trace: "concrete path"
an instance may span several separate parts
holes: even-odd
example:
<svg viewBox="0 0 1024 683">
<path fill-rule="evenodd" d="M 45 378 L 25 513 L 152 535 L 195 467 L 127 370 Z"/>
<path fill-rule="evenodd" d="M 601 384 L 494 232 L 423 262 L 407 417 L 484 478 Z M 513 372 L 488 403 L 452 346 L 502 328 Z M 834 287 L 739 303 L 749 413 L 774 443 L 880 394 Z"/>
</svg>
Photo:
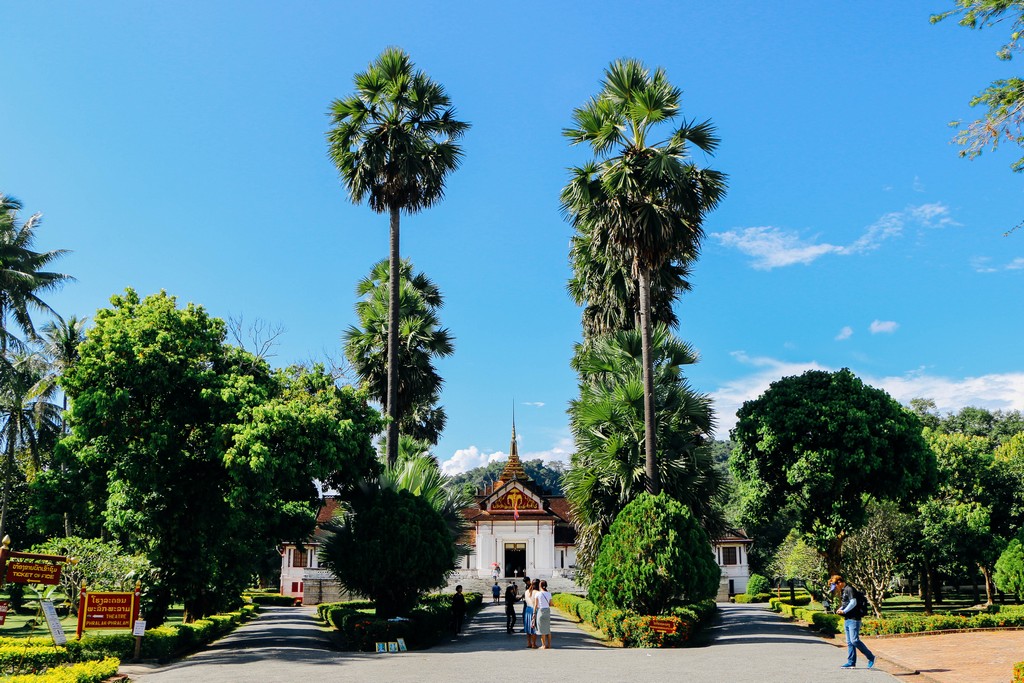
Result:
<svg viewBox="0 0 1024 683">
<path fill-rule="evenodd" d="M 430 681 L 477 680 L 492 683 L 532 681 L 585 682 L 656 680 L 692 682 L 717 681 L 771 683 L 824 682 L 867 678 L 878 682 L 896 680 L 880 670 L 843 671 L 838 668 L 845 659 L 845 649 L 838 649 L 761 607 L 748 605 L 722 605 L 722 618 L 710 633 L 710 645 L 672 650 L 610 648 L 555 612 L 553 616 L 553 650 L 526 650 L 524 634 L 506 634 L 503 605 L 487 605 L 473 618 L 462 635 L 426 651 L 383 655 L 329 651 L 309 608 L 275 608 L 212 646 L 180 662 L 165 666 L 127 665 L 121 671 L 140 683 L 186 683 L 200 680 L 215 683 L 294 683 L 298 681 Z"/>
</svg>

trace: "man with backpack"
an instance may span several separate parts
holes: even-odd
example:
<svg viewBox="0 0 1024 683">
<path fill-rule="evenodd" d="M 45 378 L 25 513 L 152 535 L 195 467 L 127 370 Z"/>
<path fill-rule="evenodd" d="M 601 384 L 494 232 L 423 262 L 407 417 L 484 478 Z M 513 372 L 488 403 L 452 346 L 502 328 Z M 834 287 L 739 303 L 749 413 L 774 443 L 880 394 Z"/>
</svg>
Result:
<svg viewBox="0 0 1024 683">
<path fill-rule="evenodd" d="M 834 593 L 838 591 L 841 595 L 841 607 L 835 612 L 843 616 L 845 621 L 844 626 L 848 649 L 848 661 L 840 668 L 855 668 L 858 649 L 868 658 L 868 669 L 874 666 L 875 658 L 873 654 L 861 640 L 859 636 L 862 618 L 867 614 L 867 600 L 863 593 L 846 583 L 840 575 L 834 575 L 830 578 L 829 587 L 829 592 Z"/>
</svg>

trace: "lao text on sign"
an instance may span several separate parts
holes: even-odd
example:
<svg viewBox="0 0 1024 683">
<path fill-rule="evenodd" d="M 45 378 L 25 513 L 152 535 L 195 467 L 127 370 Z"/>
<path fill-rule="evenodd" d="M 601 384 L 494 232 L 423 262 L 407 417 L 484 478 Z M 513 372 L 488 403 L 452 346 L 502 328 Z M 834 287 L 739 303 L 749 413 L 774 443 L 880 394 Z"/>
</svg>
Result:
<svg viewBox="0 0 1024 683">
<path fill-rule="evenodd" d="M 8 560 L 6 568 L 6 581 L 13 583 L 33 583 L 55 585 L 60 583 L 61 566 L 57 564 L 29 562 L 17 560 Z"/>
<path fill-rule="evenodd" d="M 677 624 L 673 620 L 663 619 L 652 619 L 650 622 L 650 627 L 652 631 L 668 634 L 675 634 L 677 630 Z"/>
<path fill-rule="evenodd" d="M 131 629 L 134 615 L 134 593 L 128 592 L 95 592 L 86 594 L 84 612 L 84 629 Z"/>
</svg>

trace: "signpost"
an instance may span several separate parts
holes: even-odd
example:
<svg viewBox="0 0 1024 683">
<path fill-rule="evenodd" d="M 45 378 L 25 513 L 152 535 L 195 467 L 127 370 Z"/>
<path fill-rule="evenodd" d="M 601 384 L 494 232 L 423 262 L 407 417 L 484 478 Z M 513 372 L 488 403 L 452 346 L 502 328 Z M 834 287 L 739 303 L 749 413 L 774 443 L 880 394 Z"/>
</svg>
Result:
<svg viewBox="0 0 1024 683">
<path fill-rule="evenodd" d="M 65 645 L 67 642 L 67 638 L 52 601 L 48 600 L 42 600 L 40 604 L 53 640 L 56 645 Z"/>
<path fill-rule="evenodd" d="M 80 640 L 85 629 L 134 629 L 138 620 L 141 589 L 141 582 L 136 582 L 135 592 L 88 592 L 83 580 L 80 591 L 77 636 Z"/>
</svg>

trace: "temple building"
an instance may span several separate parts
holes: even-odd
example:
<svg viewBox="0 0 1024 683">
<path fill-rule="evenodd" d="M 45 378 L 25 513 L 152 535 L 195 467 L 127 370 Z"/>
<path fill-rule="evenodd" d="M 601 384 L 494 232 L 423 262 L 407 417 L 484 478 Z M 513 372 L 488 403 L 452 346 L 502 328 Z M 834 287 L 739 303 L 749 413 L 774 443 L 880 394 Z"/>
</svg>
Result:
<svg viewBox="0 0 1024 683">
<path fill-rule="evenodd" d="M 474 550 L 450 578 L 451 587 L 461 582 L 472 585 L 483 579 L 473 590 L 487 590 L 496 568 L 502 577 L 527 576 L 546 579 L 554 591 L 572 592 L 582 590 L 575 584 L 576 534 L 571 522 L 570 505 L 564 496 L 546 491 L 526 474 L 519 456 L 514 420 L 510 453 L 499 479 L 476 493 L 473 504 L 462 512 L 472 526 L 462 541 Z M 327 497 L 317 517 L 317 531 L 301 545 L 293 542 L 282 542 L 280 590 L 305 604 L 316 604 L 357 597 L 344 594 L 333 575 L 320 565 L 318 556 L 325 533 L 321 526 L 333 517 L 338 507 L 336 498 Z M 745 591 L 749 575 L 748 550 L 753 541 L 740 530 L 731 530 L 711 543 L 722 573 L 718 600 L 727 600 L 730 595 Z"/>
<path fill-rule="evenodd" d="M 465 559 L 460 575 L 484 578 L 490 577 L 496 566 L 504 577 L 518 576 L 545 577 L 572 575 L 575 564 L 575 530 L 571 525 L 568 501 L 561 495 L 554 495 L 544 490 L 527 475 L 519 458 L 515 426 L 513 421 L 510 455 L 499 479 L 476 494 L 474 505 L 463 512 L 473 526 L 466 543 L 475 549 L 475 553 Z"/>
</svg>

